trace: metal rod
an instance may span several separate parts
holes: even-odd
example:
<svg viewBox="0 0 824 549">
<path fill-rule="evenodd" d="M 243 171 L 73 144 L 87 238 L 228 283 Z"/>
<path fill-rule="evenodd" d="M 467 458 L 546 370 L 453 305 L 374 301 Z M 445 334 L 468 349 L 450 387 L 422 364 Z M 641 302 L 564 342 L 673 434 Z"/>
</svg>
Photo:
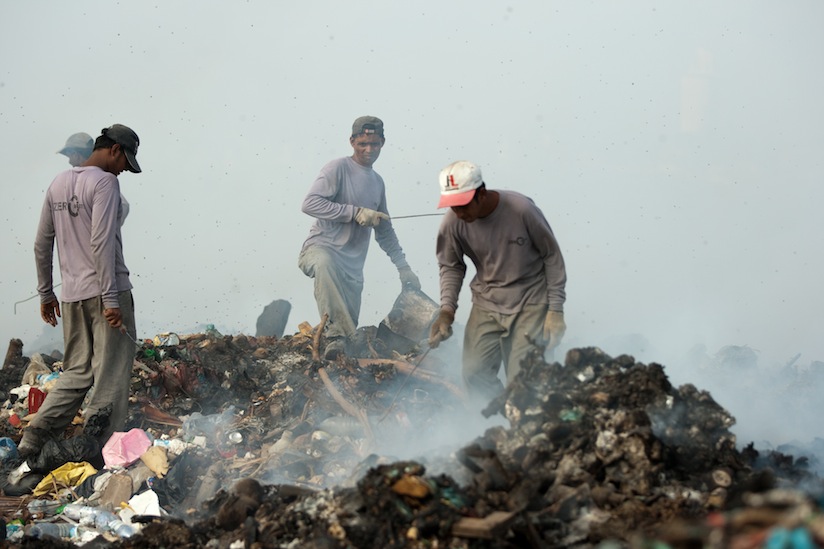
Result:
<svg viewBox="0 0 824 549">
<path fill-rule="evenodd" d="M 128 332 L 128 330 L 124 324 L 121 324 L 119 331 L 135 344 L 138 348 L 143 348 L 145 344 L 145 342 L 140 342 L 131 336 Z"/>
<path fill-rule="evenodd" d="M 36 294 L 28 298 L 18 301 L 14 303 L 14 314 L 16 314 L 16 305 L 30 300 L 35 298 L 36 297 L 40 294 Z M 58 287 L 63 283 L 61 282 L 53 286 L 53 288 L 57 288 Z"/>
<path fill-rule="evenodd" d="M 440 213 L 418 214 L 413 215 L 395 216 L 391 216 L 390 220 L 403 219 L 414 218 L 432 216 L 441 216 L 445 214 L 442 212 Z"/>
<path fill-rule="evenodd" d="M 404 380 L 400 387 L 395 394 L 388 408 L 380 418 L 377 423 L 380 423 L 386 418 L 393 408 L 398 397 L 409 380 L 420 365 L 426 357 L 432 348 L 433 347 L 427 347 L 427 348 L 417 361 L 413 368 Z"/>
</svg>

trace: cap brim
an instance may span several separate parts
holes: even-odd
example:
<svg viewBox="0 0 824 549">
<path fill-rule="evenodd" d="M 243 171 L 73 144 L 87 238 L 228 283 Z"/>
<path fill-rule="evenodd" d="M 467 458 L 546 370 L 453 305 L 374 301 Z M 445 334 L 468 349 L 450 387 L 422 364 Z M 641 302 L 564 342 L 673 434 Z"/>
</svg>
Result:
<svg viewBox="0 0 824 549">
<path fill-rule="evenodd" d="M 463 206 L 471 202 L 477 189 L 473 189 L 468 191 L 457 193 L 442 194 L 438 206 L 440 208 Z"/>
<path fill-rule="evenodd" d="M 125 148 L 122 148 L 125 154 L 129 165 L 129 171 L 136 173 L 141 173 L 141 169 L 139 165 L 133 152 Z"/>
</svg>

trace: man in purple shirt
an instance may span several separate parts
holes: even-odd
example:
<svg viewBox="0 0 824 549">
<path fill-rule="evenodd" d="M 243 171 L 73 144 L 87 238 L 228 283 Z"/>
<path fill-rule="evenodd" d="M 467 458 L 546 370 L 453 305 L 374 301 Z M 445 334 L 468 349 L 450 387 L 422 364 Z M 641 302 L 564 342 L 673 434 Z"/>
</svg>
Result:
<svg viewBox="0 0 824 549">
<path fill-rule="evenodd" d="M 92 154 L 82 165 L 58 174 L 46 193 L 34 247 L 40 299 L 41 316 L 46 323 L 56 327 L 58 316 L 63 319 L 64 349 L 63 371 L 24 433 L 18 449 L 23 456 L 35 453 L 48 438 L 60 437 L 82 405 L 88 391 L 93 388 L 84 414 L 86 419 L 111 406 L 108 425 L 99 438 L 101 447 L 113 432 L 123 430 L 127 418 L 130 378 L 135 352 L 135 317 L 129 272 L 124 263 L 119 219 L 120 187 L 117 176 L 124 171 L 141 172 L 136 156 L 139 143 L 137 133 L 125 126 L 116 124 L 104 129 L 95 142 Z M 56 242 L 62 283 L 60 303 L 54 293 L 53 274 L 53 250 Z"/>
<path fill-rule="evenodd" d="M 473 305 L 465 328 L 462 364 L 463 378 L 471 397 L 484 403 L 504 390 L 497 374 L 503 361 L 507 382 L 513 380 L 534 341 L 543 341 L 551 351 L 559 344 L 566 328 L 563 315 L 566 277 L 565 265 L 558 243 L 544 215 L 531 199 L 517 192 L 487 190 L 479 166 L 467 161 L 457 161 L 442 169 L 439 178 L 441 197 L 438 208 L 450 208 L 442 220 L 437 239 L 436 252 L 439 268 L 441 310 L 430 330 L 430 346 L 434 347 L 450 336 L 459 294 L 466 270 L 465 257 L 470 257 L 477 272 L 470 284 Z"/>
<path fill-rule="evenodd" d="M 302 248 L 298 263 L 301 270 L 314 280 L 314 293 L 320 316 L 328 314 L 327 343 L 324 353 L 325 358 L 333 359 L 346 350 L 347 339 L 355 333 L 358 323 L 363 285 L 363 268 L 373 228 L 376 240 L 398 270 L 402 286 L 420 290 L 420 282 L 409 266 L 392 225 L 387 209 L 384 180 L 372 168 L 385 142 L 383 121 L 373 116 L 362 116 L 355 120 L 349 142 L 353 149 L 353 156 L 335 159 L 325 165 L 311 187 L 302 204 L 302 211 L 316 219 Z"/>
</svg>

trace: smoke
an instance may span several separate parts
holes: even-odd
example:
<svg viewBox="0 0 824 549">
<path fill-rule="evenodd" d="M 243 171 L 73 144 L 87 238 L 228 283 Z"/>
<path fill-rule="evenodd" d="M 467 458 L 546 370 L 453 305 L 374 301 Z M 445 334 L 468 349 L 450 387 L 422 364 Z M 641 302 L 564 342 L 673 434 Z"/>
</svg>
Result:
<svg viewBox="0 0 824 549">
<path fill-rule="evenodd" d="M 820 207 L 823 202 L 824 76 L 813 68 L 824 39 L 816 24 L 824 15 L 824 4 L 752 6 L 740 0 L 714 7 L 711 19 L 701 6 L 603 5 L 528 3 L 504 10 L 495 5 L 408 4 L 361 13 L 331 2 L 323 11 L 307 6 L 258 3 L 218 7 L 189 25 L 192 3 L 185 1 L 149 9 L 133 2 L 85 12 L 70 4 L 50 3 L 45 16 L 28 2 L 9 3 L 0 26 L 0 48 L 4 69 L 0 82 L 0 154 L 5 159 L 3 273 L 0 283 L 0 341 L 21 337 L 27 354 L 61 347 L 61 331 L 42 324 L 36 300 L 13 305 L 35 293 L 32 242 L 45 189 L 67 160 L 56 152 L 73 132 L 91 133 L 119 121 L 139 133 L 141 174 L 121 174 L 121 188 L 132 207 L 123 229 L 125 262 L 132 272 L 139 338 L 170 331 L 186 335 L 213 323 L 223 334 L 254 333 L 256 318 L 274 298 L 293 304 L 286 333 L 295 332 L 300 322 L 319 323 L 310 280 L 297 269 L 297 256 L 312 220 L 300 212 L 300 203 L 322 164 L 351 153 L 348 137 L 353 119 L 369 112 L 386 122 L 387 142 L 375 169 L 385 178 L 390 215 L 435 213 L 437 171 L 460 157 L 480 163 L 489 188 L 513 189 L 532 197 L 545 214 L 559 240 L 568 267 L 567 336 L 557 358 L 572 347 L 599 346 L 611 355 L 630 354 L 640 361 L 661 363 L 675 384 L 690 383 L 707 390 L 737 418 L 733 430 L 741 440 L 801 441 L 819 436 L 816 369 L 824 354 L 821 326 L 824 230 Z M 399 220 L 394 227 L 426 294 L 439 295 L 434 247 L 438 216 Z M 401 290 L 396 271 L 374 244 L 366 263 L 361 325 L 378 325 Z M 716 354 L 728 345 L 753 348 L 758 362 L 744 369 L 718 365 Z M 101 65 L 129 67 L 104 93 L 84 68 Z M 26 34 L 29 20 L 53 40 L 33 43 Z M 471 297 L 463 292 L 457 320 L 465 321 Z M 106 24 L 112 17 L 130 21 L 127 29 Z M 264 71 L 252 51 L 267 52 Z M 364 50 L 364 27 L 375 47 Z M 457 37 L 454 21 L 469 22 Z M 801 356 L 789 370 L 783 367 L 800 352 Z"/>
</svg>

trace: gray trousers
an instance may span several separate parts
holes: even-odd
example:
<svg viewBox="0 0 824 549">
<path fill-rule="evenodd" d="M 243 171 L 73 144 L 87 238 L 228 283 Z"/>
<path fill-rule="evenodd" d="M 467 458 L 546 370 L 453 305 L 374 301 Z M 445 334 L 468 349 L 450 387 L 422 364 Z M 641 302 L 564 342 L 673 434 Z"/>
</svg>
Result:
<svg viewBox="0 0 824 549">
<path fill-rule="evenodd" d="M 131 376 L 136 350 L 135 344 L 128 337 L 109 325 L 104 316 L 102 298 L 100 296 L 79 302 L 60 304 L 63 323 L 64 343 L 63 373 L 59 377 L 31 422 L 31 427 L 42 429 L 59 438 L 71 422 L 82 405 L 88 391 L 92 389 L 84 416 L 90 418 L 109 403 L 113 408 L 108 427 L 100 440 L 102 446 L 113 432 L 123 430 L 127 419 Z M 118 293 L 118 297 L 122 321 L 132 337 L 136 337 L 134 306 L 131 290 Z"/>
<path fill-rule="evenodd" d="M 323 247 L 317 246 L 310 246 L 300 253 L 298 265 L 305 274 L 314 279 L 314 294 L 320 318 L 326 312 L 329 316 L 327 327 L 327 337 L 349 337 L 354 335 L 358 324 L 363 286 L 363 282 L 355 279 L 340 269 L 331 253 Z"/>
<path fill-rule="evenodd" d="M 483 405 L 503 392 L 504 387 L 498 376 L 502 361 L 507 383 L 511 382 L 521 369 L 521 363 L 532 346 L 527 339 L 527 335 L 537 341 L 542 341 L 543 333 L 543 326 L 549 306 L 545 305 L 527 305 L 521 312 L 510 314 L 496 313 L 473 304 L 465 329 L 462 362 L 462 371 L 463 379 L 471 399 Z"/>
</svg>

